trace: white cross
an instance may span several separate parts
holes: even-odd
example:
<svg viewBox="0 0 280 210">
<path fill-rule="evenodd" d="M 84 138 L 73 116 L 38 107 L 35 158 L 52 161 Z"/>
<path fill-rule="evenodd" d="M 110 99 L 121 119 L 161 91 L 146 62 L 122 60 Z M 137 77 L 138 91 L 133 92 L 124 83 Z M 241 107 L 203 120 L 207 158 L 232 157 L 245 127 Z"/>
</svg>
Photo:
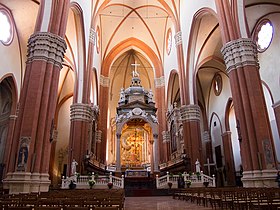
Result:
<svg viewBox="0 0 280 210">
<path fill-rule="evenodd" d="M 140 66 L 140 64 L 137 64 L 137 61 L 135 61 L 135 64 L 130 64 L 135 67 L 134 71 L 132 73 L 133 77 L 139 77 L 139 73 L 137 71 L 137 66 Z"/>
<path fill-rule="evenodd" d="M 204 166 L 207 166 L 208 172 L 209 177 L 210 175 L 211 171 L 210 173 L 210 168 L 211 166 L 215 166 L 217 164 L 213 163 L 210 163 L 209 158 L 207 158 L 207 164 L 204 164 Z"/>
</svg>

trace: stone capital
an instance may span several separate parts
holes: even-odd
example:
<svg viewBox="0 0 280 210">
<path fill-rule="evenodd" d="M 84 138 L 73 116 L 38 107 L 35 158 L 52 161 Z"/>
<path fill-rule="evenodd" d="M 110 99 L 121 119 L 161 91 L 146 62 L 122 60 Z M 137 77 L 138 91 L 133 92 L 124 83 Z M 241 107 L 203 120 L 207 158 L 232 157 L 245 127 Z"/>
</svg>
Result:
<svg viewBox="0 0 280 210">
<path fill-rule="evenodd" d="M 101 130 L 97 130 L 96 135 L 96 141 L 97 143 L 101 143 L 102 139 L 102 131 Z"/>
<path fill-rule="evenodd" d="M 183 32 L 179 31 L 175 34 L 174 39 L 175 37 L 175 45 L 177 46 L 182 44 L 182 33 Z"/>
<path fill-rule="evenodd" d="M 110 81 L 109 77 L 106 77 L 102 75 L 100 75 L 100 85 L 104 87 L 109 87 L 110 83 Z"/>
<path fill-rule="evenodd" d="M 170 137 L 170 132 L 168 131 L 163 131 L 162 133 L 163 139 L 163 143 L 167 143 L 170 142 L 171 136 Z"/>
<path fill-rule="evenodd" d="M 197 105 L 183 105 L 180 109 L 181 116 L 181 120 L 184 122 L 193 121 L 200 121 L 200 107 Z"/>
<path fill-rule="evenodd" d="M 203 141 L 206 142 L 210 142 L 211 141 L 210 136 L 210 135 L 209 131 L 204 131 L 203 134 Z"/>
<path fill-rule="evenodd" d="M 16 115 L 10 115 L 9 118 L 11 120 L 16 120 L 18 116 Z"/>
<path fill-rule="evenodd" d="M 230 136 L 232 132 L 230 131 L 226 131 L 221 135 L 222 137 L 226 136 Z"/>
<path fill-rule="evenodd" d="M 162 76 L 158 78 L 155 78 L 154 82 L 155 80 L 155 87 L 158 88 L 166 86 L 165 85 L 165 78 L 166 77 Z"/>
<path fill-rule="evenodd" d="M 94 46 L 96 43 L 96 32 L 92 27 L 90 30 L 89 36 L 89 40 Z"/>
<path fill-rule="evenodd" d="M 37 32 L 30 36 L 29 40 L 28 41 L 28 46 L 27 63 L 30 63 L 35 60 L 39 60 L 54 64 L 54 65 L 59 67 L 61 70 L 65 51 L 66 51 L 67 46 L 65 40 L 61 37 L 55 34 L 53 34 L 49 32 Z"/>
<path fill-rule="evenodd" d="M 75 103 L 77 104 L 72 104 L 70 107 L 70 117 L 71 121 L 80 121 L 91 122 L 93 117 L 92 110 L 92 106 L 89 104 Z"/>
<path fill-rule="evenodd" d="M 99 113 L 99 106 L 98 105 L 94 105 L 93 107 L 92 105 L 92 120 L 95 121 L 98 119 Z"/>
<path fill-rule="evenodd" d="M 240 39 L 234 40 L 229 42 L 224 45 L 221 51 L 224 57 L 225 62 L 228 74 L 231 70 L 233 70 L 242 67 L 248 66 L 249 65 L 259 67 L 257 53 L 257 47 L 255 43 L 250 39 L 246 38 L 242 38 Z"/>
</svg>

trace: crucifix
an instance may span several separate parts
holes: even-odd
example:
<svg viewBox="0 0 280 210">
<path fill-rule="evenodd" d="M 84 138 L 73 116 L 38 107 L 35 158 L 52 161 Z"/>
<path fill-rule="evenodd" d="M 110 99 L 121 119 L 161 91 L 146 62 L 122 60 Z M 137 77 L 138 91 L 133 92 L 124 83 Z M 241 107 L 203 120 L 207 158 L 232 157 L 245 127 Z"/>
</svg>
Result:
<svg viewBox="0 0 280 210">
<path fill-rule="evenodd" d="M 133 78 L 134 77 L 139 77 L 139 73 L 137 71 L 137 66 L 141 66 L 140 65 L 139 63 L 138 65 L 136 60 L 134 64 L 130 64 L 135 67 L 134 71 L 132 71 Z"/>
<path fill-rule="evenodd" d="M 217 164 L 213 163 L 210 163 L 209 158 L 207 158 L 207 164 L 204 164 L 204 166 L 207 166 L 208 172 L 209 177 L 211 172 L 210 168 L 211 166 L 215 166 Z"/>
</svg>

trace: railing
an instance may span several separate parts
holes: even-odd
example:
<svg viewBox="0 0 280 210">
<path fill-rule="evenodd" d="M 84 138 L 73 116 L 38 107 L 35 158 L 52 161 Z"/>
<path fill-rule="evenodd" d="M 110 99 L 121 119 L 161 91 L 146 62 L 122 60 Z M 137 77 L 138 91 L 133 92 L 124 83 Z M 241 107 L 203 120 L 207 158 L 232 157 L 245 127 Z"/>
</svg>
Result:
<svg viewBox="0 0 280 210">
<path fill-rule="evenodd" d="M 124 188 L 124 178 L 123 174 L 121 178 L 113 176 L 111 172 L 109 176 L 95 176 L 93 172 L 92 175 L 88 176 L 75 174 L 74 176 L 63 178 L 62 181 L 61 188 L 64 189 L 68 189 L 71 182 L 75 184 L 76 184 L 76 188 L 81 189 L 86 189 L 90 188 L 89 184 L 89 180 L 93 180 L 95 183 L 93 187 L 94 188 L 107 188 L 108 183 L 112 183 L 114 188 Z"/>
<path fill-rule="evenodd" d="M 214 187 L 216 186 L 215 181 L 215 176 L 211 177 L 204 174 L 202 172 L 198 174 L 191 174 L 184 173 L 181 175 L 170 175 L 168 171 L 167 174 L 164 176 L 160 177 L 156 176 L 156 184 L 157 188 L 166 188 L 168 187 L 168 183 L 172 183 L 172 188 L 177 188 L 178 186 L 178 178 L 182 176 L 184 181 L 187 185 L 188 182 L 191 186 L 196 187 L 201 187 L 206 185 L 210 187 Z"/>
</svg>

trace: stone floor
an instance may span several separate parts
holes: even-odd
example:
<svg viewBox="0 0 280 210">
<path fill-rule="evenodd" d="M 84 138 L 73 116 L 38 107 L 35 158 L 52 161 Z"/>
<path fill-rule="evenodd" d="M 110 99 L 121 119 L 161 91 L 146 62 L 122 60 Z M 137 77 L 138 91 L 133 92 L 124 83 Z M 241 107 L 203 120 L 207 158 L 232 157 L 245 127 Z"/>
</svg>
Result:
<svg viewBox="0 0 280 210">
<path fill-rule="evenodd" d="M 211 207 L 205 208 L 207 207 L 199 206 L 195 203 L 188 202 L 180 200 L 176 200 L 174 199 L 170 196 L 161 196 L 157 197 L 153 196 L 155 197 L 126 197 L 125 200 L 125 210 L 174 210 L 189 209 L 194 210 L 199 209 L 204 210 L 208 210 L 212 209 Z"/>
</svg>

